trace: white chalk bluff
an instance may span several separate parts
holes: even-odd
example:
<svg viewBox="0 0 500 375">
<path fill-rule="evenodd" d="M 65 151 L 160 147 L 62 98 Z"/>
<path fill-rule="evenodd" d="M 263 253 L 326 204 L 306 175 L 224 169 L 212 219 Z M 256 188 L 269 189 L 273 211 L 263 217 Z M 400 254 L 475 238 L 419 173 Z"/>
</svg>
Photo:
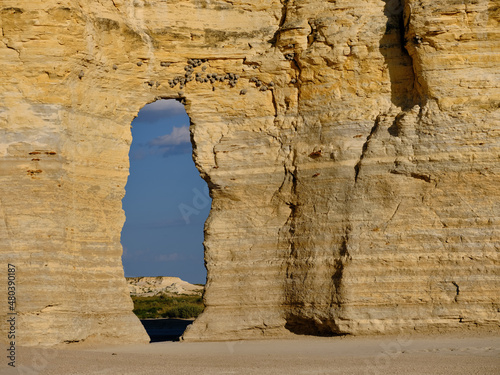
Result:
<svg viewBox="0 0 500 375">
<path fill-rule="evenodd" d="M 500 326 L 500 264 L 500 8 L 497 1 L 399 0 L 0 0 L 0 182 L 1 320 L 7 321 L 7 264 L 16 265 L 16 340 L 19 345 L 49 345 L 77 341 L 114 343 L 144 342 L 149 339 L 133 312 L 121 260 L 120 234 L 125 218 L 121 204 L 129 171 L 130 123 L 144 105 L 159 99 L 180 99 L 190 117 L 194 161 L 214 200 L 205 227 L 205 260 L 208 273 L 205 296 L 206 310 L 184 334 L 184 340 L 216 340 L 262 338 L 292 334 L 358 334 Z M 7 340 L 7 326 L 2 323 L 1 340 Z"/>
</svg>

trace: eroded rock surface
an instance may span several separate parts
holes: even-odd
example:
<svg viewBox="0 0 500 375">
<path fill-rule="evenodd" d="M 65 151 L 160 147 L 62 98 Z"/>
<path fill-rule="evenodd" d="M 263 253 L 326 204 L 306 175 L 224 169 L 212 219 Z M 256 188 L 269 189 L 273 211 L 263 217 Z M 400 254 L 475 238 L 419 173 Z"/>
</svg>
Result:
<svg viewBox="0 0 500 375">
<path fill-rule="evenodd" d="M 410 329 L 455 328 L 482 325 L 499 326 L 499 252 L 500 9 L 496 1 L 367 0 L 223 1 L 188 0 L 0 1 L 0 244 L 3 262 L 17 265 L 17 302 L 19 342 L 27 345 L 82 341 L 129 342 L 149 339 L 133 313 L 121 262 L 120 232 L 125 218 L 120 205 L 128 175 L 131 120 L 144 105 L 162 97 L 182 100 L 192 121 L 191 130 L 196 165 L 209 186 L 214 203 L 205 228 L 205 257 L 208 273 L 205 297 L 206 310 L 184 335 L 187 340 L 217 340 L 285 335 L 290 332 L 314 334 L 379 333 Z M 6 282 L 6 267 L 2 267 L 2 283 Z"/>
<path fill-rule="evenodd" d="M 204 287 L 200 285 L 197 285 L 184 281 L 177 277 L 167 277 L 159 276 L 157 277 L 128 277 L 126 278 L 129 290 L 131 295 L 143 297 L 154 296 L 162 294 L 173 295 L 181 294 L 190 295 L 200 295 L 203 293 Z"/>
</svg>

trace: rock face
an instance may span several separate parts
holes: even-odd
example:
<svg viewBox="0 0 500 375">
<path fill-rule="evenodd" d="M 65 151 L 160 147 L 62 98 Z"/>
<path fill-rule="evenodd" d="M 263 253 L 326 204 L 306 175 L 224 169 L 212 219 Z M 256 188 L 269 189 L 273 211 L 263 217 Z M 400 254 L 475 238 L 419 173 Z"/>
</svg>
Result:
<svg viewBox="0 0 500 375">
<path fill-rule="evenodd" d="M 54 1 L 1 0 L 0 5 L 0 214 L 1 284 L 7 283 L 7 263 L 16 264 L 18 344 L 45 345 L 75 341 L 133 342 L 149 340 L 138 320 L 134 317 L 121 262 L 120 232 L 125 219 L 121 204 L 128 173 L 128 153 L 131 141 L 130 122 L 143 106 L 160 98 L 181 99 L 190 118 L 194 161 L 209 186 L 214 203 L 205 227 L 205 259 L 208 272 L 205 296 L 206 310 L 183 336 L 187 340 L 214 340 L 267 337 L 291 332 L 311 334 L 378 333 L 412 329 L 453 328 L 499 324 L 500 162 L 500 9 L 497 1 L 399 0 L 265 0 L 142 0 Z M 8 305 L 1 303 L 0 313 L 5 320 Z M 1 338 L 8 337 L 2 324 Z"/>
<path fill-rule="evenodd" d="M 149 296 L 153 296 L 161 294 L 174 294 L 197 295 L 201 295 L 204 289 L 203 286 L 191 284 L 176 277 L 164 277 L 160 276 L 158 277 L 128 277 L 126 278 L 129 290 L 131 295 L 144 297 Z"/>
</svg>

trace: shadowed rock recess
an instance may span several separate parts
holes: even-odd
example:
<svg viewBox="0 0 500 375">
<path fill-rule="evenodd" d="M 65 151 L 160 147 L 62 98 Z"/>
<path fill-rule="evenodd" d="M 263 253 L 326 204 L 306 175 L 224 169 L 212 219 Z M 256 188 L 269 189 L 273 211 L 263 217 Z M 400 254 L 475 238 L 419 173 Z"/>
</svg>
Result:
<svg viewBox="0 0 500 375">
<path fill-rule="evenodd" d="M 132 120 L 143 106 L 160 98 L 181 100 L 190 118 L 194 161 L 214 200 L 205 227 L 205 260 L 208 273 L 205 296 L 206 310 L 184 334 L 184 340 L 217 340 L 271 337 L 293 333 L 326 335 L 375 333 L 499 325 L 500 162 L 500 9 L 497 1 L 415 0 L 288 0 L 108 0 L 54 1 L 0 0 L 0 214 L 1 286 L 6 291 L 8 262 L 16 265 L 17 344 L 50 345 L 65 342 L 143 342 L 149 340 L 138 319 L 134 316 L 121 261 L 120 233 L 125 219 L 121 204 L 128 175 Z M 7 295 L 0 311 L 3 322 L 7 315 Z M 1 338 L 7 338 L 6 324 L 2 324 Z"/>
</svg>

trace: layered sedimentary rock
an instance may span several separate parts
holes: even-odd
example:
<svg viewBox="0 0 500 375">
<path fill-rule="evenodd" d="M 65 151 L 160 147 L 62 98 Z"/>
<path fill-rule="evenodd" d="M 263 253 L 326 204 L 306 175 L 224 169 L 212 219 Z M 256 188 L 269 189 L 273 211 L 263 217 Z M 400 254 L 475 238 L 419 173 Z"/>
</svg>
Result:
<svg viewBox="0 0 500 375">
<path fill-rule="evenodd" d="M 202 295 L 204 287 L 200 285 L 191 284 L 176 277 L 165 277 L 160 276 L 156 277 L 128 277 L 126 278 L 129 290 L 131 295 L 139 296 L 143 297 L 161 295 L 161 294 L 174 295 L 180 294 L 191 295 Z"/>
<path fill-rule="evenodd" d="M 345 334 L 390 332 L 406 329 L 452 328 L 499 324 L 498 252 L 499 248 L 500 10 L 496 1 L 365 0 L 227 1 L 189 0 L 1 1 L 0 77 L 0 244 L 2 263 L 16 264 L 18 329 L 18 343 L 43 345 L 86 340 L 117 342 L 147 341 L 147 336 L 133 313 L 121 262 L 120 232 L 125 218 L 120 205 L 128 175 L 128 153 L 131 141 L 130 122 L 144 105 L 164 97 L 182 101 L 190 118 L 194 161 L 207 183 L 214 203 L 205 226 L 205 259 L 208 273 L 205 295 L 206 310 L 183 336 L 191 341 L 265 337 L 290 333 Z M 2 266 L 1 283 L 7 283 L 6 267 Z M 3 318 L 7 313 L 7 304 L 0 304 Z"/>
</svg>

